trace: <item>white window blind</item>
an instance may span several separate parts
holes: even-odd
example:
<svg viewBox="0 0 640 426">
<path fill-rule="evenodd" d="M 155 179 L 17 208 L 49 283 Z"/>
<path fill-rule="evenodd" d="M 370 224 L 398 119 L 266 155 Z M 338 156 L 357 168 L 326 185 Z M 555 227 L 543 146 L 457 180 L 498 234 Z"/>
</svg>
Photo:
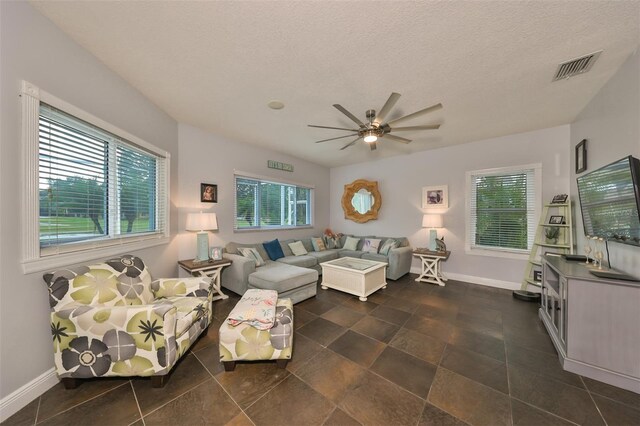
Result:
<svg viewBox="0 0 640 426">
<path fill-rule="evenodd" d="M 41 102 L 39 112 L 38 178 L 39 190 L 39 234 L 41 254 L 46 255 L 84 250 L 89 246 L 115 244 L 124 239 L 139 239 L 164 233 L 167 225 L 166 198 L 166 162 L 165 158 L 138 148 L 130 142 Z"/>
<path fill-rule="evenodd" d="M 312 225 L 312 188 L 286 183 L 281 183 L 250 177 L 235 175 L 235 216 L 234 229 L 238 230 L 306 227 Z"/>
<path fill-rule="evenodd" d="M 499 250 L 511 251 L 518 253 L 526 253 L 531 249 L 535 237 L 536 217 L 539 204 L 538 175 L 539 167 L 524 167 L 522 168 L 496 169 L 485 171 L 469 172 L 468 227 L 467 244 L 470 249 Z"/>
</svg>

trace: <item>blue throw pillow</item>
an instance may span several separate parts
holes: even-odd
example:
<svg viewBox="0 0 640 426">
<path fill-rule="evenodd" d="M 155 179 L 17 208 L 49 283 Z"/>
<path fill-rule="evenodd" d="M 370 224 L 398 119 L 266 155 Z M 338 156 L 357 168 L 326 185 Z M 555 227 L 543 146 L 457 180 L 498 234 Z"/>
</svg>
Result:
<svg viewBox="0 0 640 426">
<path fill-rule="evenodd" d="M 285 257 L 281 246 L 277 238 L 275 240 L 263 243 L 263 246 L 267 253 L 269 257 L 272 261 L 276 261 L 277 259 Z"/>
</svg>

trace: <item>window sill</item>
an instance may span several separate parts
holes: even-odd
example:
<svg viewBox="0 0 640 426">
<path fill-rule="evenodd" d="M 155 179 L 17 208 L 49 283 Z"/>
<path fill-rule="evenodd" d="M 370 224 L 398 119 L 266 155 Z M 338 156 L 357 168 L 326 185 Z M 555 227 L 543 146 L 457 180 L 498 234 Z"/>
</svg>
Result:
<svg viewBox="0 0 640 426">
<path fill-rule="evenodd" d="M 308 226 L 287 227 L 267 228 L 256 228 L 238 229 L 234 229 L 234 233 L 258 232 L 263 232 L 286 231 L 296 230 L 311 229 L 315 228 L 310 225 Z"/>
<path fill-rule="evenodd" d="M 23 273 L 26 274 L 54 270 L 58 268 L 95 260 L 99 260 L 128 252 L 161 245 L 169 243 L 170 237 L 164 237 L 140 240 L 133 242 L 122 242 L 121 244 L 113 245 L 75 252 L 42 257 L 38 259 L 24 262 L 22 264 Z"/>
<path fill-rule="evenodd" d="M 503 250 L 497 250 L 478 248 L 471 248 L 467 247 L 465 250 L 465 254 L 472 255 L 491 257 L 503 258 L 521 260 L 527 260 L 529 257 L 529 253 L 520 253 L 511 251 Z"/>
</svg>

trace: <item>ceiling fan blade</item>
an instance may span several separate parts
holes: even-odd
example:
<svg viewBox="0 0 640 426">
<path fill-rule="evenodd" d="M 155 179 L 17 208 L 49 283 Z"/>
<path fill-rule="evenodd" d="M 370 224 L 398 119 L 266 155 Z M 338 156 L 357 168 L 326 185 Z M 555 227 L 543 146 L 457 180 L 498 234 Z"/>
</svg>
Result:
<svg viewBox="0 0 640 426">
<path fill-rule="evenodd" d="M 439 129 L 440 125 L 441 124 L 436 124 L 432 125 L 411 126 L 403 127 L 394 127 L 390 130 L 394 132 L 398 131 L 402 131 L 421 130 L 434 130 Z"/>
<path fill-rule="evenodd" d="M 352 129 L 337 127 L 324 126 L 316 125 L 308 125 L 308 127 L 318 128 L 327 129 L 331 129 L 348 131 L 357 132 L 360 130 L 356 129 Z"/>
<path fill-rule="evenodd" d="M 326 139 L 317 141 L 315 141 L 315 143 L 319 143 L 329 141 L 345 138 L 354 136 L 352 135 L 354 134 L 350 134 L 348 135 L 331 138 Z"/>
<path fill-rule="evenodd" d="M 385 119 L 387 115 L 394 106 L 399 99 L 401 95 L 399 93 L 393 92 L 385 103 L 381 109 L 377 114 L 374 120 L 374 124 L 380 125 Z"/>
<path fill-rule="evenodd" d="M 338 104 L 334 104 L 333 106 L 344 114 L 361 127 L 366 127 L 365 124 L 354 115 L 347 110 L 345 108 Z"/>
<path fill-rule="evenodd" d="M 431 106 L 413 113 L 397 119 L 391 121 L 387 123 L 389 126 L 393 127 L 393 124 L 423 115 L 440 109 L 442 108 L 442 104 L 438 102 L 438 104 Z"/>
<path fill-rule="evenodd" d="M 377 144 L 376 142 L 372 142 L 370 143 L 369 144 L 370 150 L 373 151 L 377 149 Z"/>
<path fill-rule="evenodd" d="M 351 146 L 356 143 L 360 138 L 361 140 L 361 137 L 359 137 L 357 138 L 348 144 L 344 146 L 341 148 L 339 149 L 342 150 L 343 150 Z"/>
<path fill-rule="evenodd" d="M 412 142 L 412 140 L 396 136 L 388 134 L 386 134 L 382 136 L 382 138 L 387 139 L 393 141 L 402 143 L 407 144 L 411 142 Z"/>
</svg>

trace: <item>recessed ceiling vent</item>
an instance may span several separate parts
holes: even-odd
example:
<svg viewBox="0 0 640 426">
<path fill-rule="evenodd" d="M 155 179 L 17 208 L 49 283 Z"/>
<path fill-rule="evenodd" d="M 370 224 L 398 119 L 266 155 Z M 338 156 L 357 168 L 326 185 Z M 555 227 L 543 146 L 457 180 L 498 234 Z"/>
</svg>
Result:
<svg viewBox="0 0 640 426">
<path fill-rule="evenodd" d="M 602 52 L 602 50 L 584 56 L 567 61 L 558 65 L 558 68 L 552 81 L 556 81 L 566 79 L 589 71 Z"/>
</svg>

